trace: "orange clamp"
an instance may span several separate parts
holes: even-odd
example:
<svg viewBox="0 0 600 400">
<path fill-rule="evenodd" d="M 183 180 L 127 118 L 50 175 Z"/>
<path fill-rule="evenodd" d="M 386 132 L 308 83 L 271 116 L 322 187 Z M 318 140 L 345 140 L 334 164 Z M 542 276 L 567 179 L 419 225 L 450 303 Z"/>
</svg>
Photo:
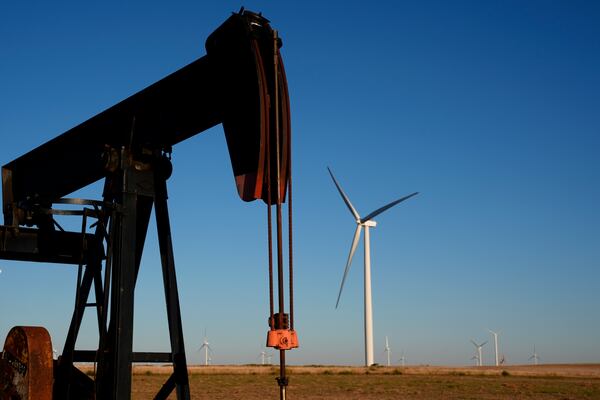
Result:
<svg viewBox="0 0 600 400">
<path fill-rule="evenodd" d="M 281 329 L 275 329 L 268 331 L 267 342 L 266 347 L 273 347 L 279 350 L 288 350 L 298 347 L 298 342 L 297 335 L 295 330 Z"/>
</svg>

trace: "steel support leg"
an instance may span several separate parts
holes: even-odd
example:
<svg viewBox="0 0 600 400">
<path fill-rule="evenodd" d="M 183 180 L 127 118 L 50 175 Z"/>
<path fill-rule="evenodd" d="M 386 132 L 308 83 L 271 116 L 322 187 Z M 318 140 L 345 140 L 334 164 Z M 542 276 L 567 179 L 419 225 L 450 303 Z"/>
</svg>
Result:
<svg viewBox="0 0 600 400">
<path fill-rule="evenodd" d="M 64 399 L 71 399 L 72 389 L 75 383 L 73 380 L 73 356 L 78 335 L 92 283 L 96 272 L 100 267 L 101 260 L 93 260 L 86 266 L 79 290 L 79 297 L 76 302 L 69 329 L 56 372 L 54 387 L 55 396 Z"/>
<path fill-rule="evenodd" d="M 122 209 L 117 218 L 116 230 L 117 236 L 114 258 L 113 272 L 111 324 L 113 329 L 109 333 L 109 340 L 114 347 L 111 361 L 112 373 L 111 379 L 112 395 L 108 397 L 117 400 L 128 400 L 131 396 L 131 355 L 133 343 L 133 320 L 134 304 L 136 233 L 137 218 L 136 211 L 137 195 L 129 190 L 123 194 Z M 105 398 L 102 392 L 101 400 Z"/>
<path fill-rule="evenodd" d="M 155 200 L 155 212 L 161 258 L 166 304 L 171 346 L 173 357 L 174 377 L 176 385 L 177 400 L 190 400 L 190 394 L 181 317 L 173 251 L 167 202 L 167 192 L 165 179 L 160 176 L 160 172 L 156 172 L 155 189 L 156 193 Z"/>
<path fill-rule="evenodd" d="M 97 399 L 126 400 L 131 399 L 131 370 L 133 339 L 134 301 L 134 290 L 152 203 L 152 174 L 147 171 L 138 171 L 130 165 L 124 167 L 119 203 L 120 207 L 112 222 L 114 236 L 112 253 L 113 257 L 112 269 L 110 321 L 106 341 L 102 346 L 96 384 Z"/>
</svg>

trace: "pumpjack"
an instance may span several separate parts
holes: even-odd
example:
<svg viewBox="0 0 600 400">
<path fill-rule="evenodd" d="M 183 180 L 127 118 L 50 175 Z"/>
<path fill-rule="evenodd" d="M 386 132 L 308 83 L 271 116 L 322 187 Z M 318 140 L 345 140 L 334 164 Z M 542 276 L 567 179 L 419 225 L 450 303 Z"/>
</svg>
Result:
<svg viewBox="0 0 600 400">
<path fill-rule="evenodd" d="M 190 399 L 190 393 L 167 199 L 167 181 L 172 171 L 172 147 L 218 124 L 223 126 L 238 194 L 243 201 L 262 200 L 267 206 L 269 305 L 267 345 L 279 350 L 280 366 L 278 379 L 280 398 L 285 400 L 288 383 L 285 365 L 285 352 L 298 346 L 293 309 L 292 197 L 291 129 L 288 88 L 280 50 L 282 42 L 268 20 L 260 14 L 242 9 L 232 15 L 206 39 L 206 55 L 2 167 L 2 194 L 4 225 L 0 225 L 0 259 L 69 264 L 77 267 L 75 305 L 63 350 L 57 360 L 53 360 L 51 340 L 46 328 L 33 326 L 16 326 L 8 333 L 0 359 L 0 399 L 44 400 L 49 399 L 130 399 L 132 362 L 171 363 L 173 370 L 154 399 L 165 399 L 174 391 L 178 399 Z M 133 352 L 134 293 L 152 208 L 155 212 L 171 348 L 171 352 Z M 98 348 L 93 350 L 75 349 L 84 311 L 94 309 L 98 327 Z M 104 183 L 101 198 L 94 200 L 68 198 L 70 194 L 100 180 Z M 64 230 L 56 216 L 81 216 L 81 232 Z M 76 366 L 84 361 L 96 365 L 93 376 L 84 373 Z M 282 207 L 287 201 L 288 237 L 284 240 Z M 286 313 L 284 271 L 288 261 L 288 309 Z M 271 225 L 275 209 L 276 229 Z M 273 257 L 273 241 L 278 253 Z M 284 261 L 284 242 L 288 247 Z M 93 289 L 94 301 L 89 300 Z"/>
</svg>

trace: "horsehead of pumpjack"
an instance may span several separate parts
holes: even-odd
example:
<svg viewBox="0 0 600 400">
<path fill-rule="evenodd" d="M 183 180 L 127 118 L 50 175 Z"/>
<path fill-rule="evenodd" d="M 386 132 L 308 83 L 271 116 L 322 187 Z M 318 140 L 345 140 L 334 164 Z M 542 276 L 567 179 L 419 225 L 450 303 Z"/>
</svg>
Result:
<svg viewBox="0 0 600 400">
<path fill-rule="evenodd" d="M 290 154 L 290 108 L 287 84 L 283 62 L 279 52 L 282 43 L 270 26 L 269 21 L 260 15 L 245 11 L 249 23 L 239 24 L 235 15 L 208 37 L 206 44 L 207 55 L 214 58 L 213 67 L 220 69 L 215 75 L 221 78 L 218 96 L 223 112 L 223 124 L 239 196 L 247 202 L 260 198 L 271 204 L 275 204 L 278 197 L 282 203 L 285 197 L 289 171 Z M 270 175 L 273 187 L 279 174 L 279 196 L 273 191 L 272 198 L 268 200 L 266 179 Z M 239 38 L 252 37 L 250 42 Z M 261 149 L 261 151 L 246 151 L 249 149 Z M 271 157 L 271 163 L 267 162 L 267 157 Z M 270 163 L 270 173 L 266 169 Z M 275 163 L 278 155 L 279 163 Z M 279 164 L 279 171 L 275 170 Z"/>
</svg>

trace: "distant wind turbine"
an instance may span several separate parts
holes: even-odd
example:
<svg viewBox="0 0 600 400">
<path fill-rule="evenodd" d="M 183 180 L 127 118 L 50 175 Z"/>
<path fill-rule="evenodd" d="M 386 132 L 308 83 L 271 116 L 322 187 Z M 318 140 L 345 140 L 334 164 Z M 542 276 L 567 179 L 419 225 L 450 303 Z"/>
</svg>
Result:
<svg viewBox="0 0 600 400">
<path fill-rule="evenodd" d="M 406 358 L 404 354 L 404 351 L 403 351 L 401 356 L 398 361 L 400 362 L 402 367 L 406 366 L 405 365 L 405 362 Z"/>
<path fill-rule="evenodd" d="M 259 357 L 261 358 L 261 365 L 271 364 L 272 355 L 268 353 L 265 351 L 261 351 L 258 356 Z"/>
<path fill-rule="evenodd" d="M 418 191 L 409 195 L 396 200 L 372 212 L 365 217 L 361 218 L 329 168 L 328 169 L 329 173 L 344 202 L 353 216 L 357 225 L 339 291 L 336 303 L 336 309 L 338 306 L 348 272 L 350 268 L 353 256 L 359 241 L 361 232 L 363 227 L 365 228 L 364 245 L 364 320 L 365 342 L 365 363 L 367 367 L 374 363 L 373 352 L 373 323 L 372 310 L 371 277 L 370 242 L 369 228 L 377 226 L 373 218 L 394 206 L 418 194 Z"/>
<path fill-rule="evenodd" d="M 533 349 L 533 353 L 529 360 L 534 360 L 534 365 L 538 365 L 540 359 L 537 353 L 534 344 Z"/>
<path fill-rule="evenodd" d="M 385 340 L 385 349 L 384 351 L 387 355 L 387 364 L 388 368 L 391 364 L 390 361 L 391 350 L 389 346 L 388 338 L 386 335 Z"/>
<path fill-rule="evenodd" d="M 498 366 L 499 366 L 499 361 L 498 342 L 498 336 L 500 334 L 489 329 L 487 330 L 494 336 L 495 352 L 495 365 Z"/>
<path fill-rule="evenodd" d="M 482 366 L 482 347 L 488 342 L 486 341 L 480 344 L 478 344 L 472 339 L 470 340 L 476 348 L 478 353 L 477 352 L 478 356 L 479 366 Z"/>
<path fill-rule="evenodd" d="M 260 358 L 261 356 L 261 365 L 265 365 L 265 361 L 267 353 L 264 351 L 262 351 L 259 355 Z"/>
<path fill-rule="evenodd" d="M 475 355 L 471 357 L 471 360 L 475 360 L 475 365 L 478 366 L 479 366 L 479 357 L 476 353 Z"/>
<path fill-rule="evenodd" d="M 206 332 L 205 330 L 205 335 L 204 337 L 202 346 L 197 350 L 200 351 L 203 349 L 204 349 L 205 355 L 205 366 L 207 366 L 209 365 L 209 361 L 211 360 L 209 356 L 209 351 L 212 352 L 212 348 L 210 346 L 206 336 Z"/>
</svg>

